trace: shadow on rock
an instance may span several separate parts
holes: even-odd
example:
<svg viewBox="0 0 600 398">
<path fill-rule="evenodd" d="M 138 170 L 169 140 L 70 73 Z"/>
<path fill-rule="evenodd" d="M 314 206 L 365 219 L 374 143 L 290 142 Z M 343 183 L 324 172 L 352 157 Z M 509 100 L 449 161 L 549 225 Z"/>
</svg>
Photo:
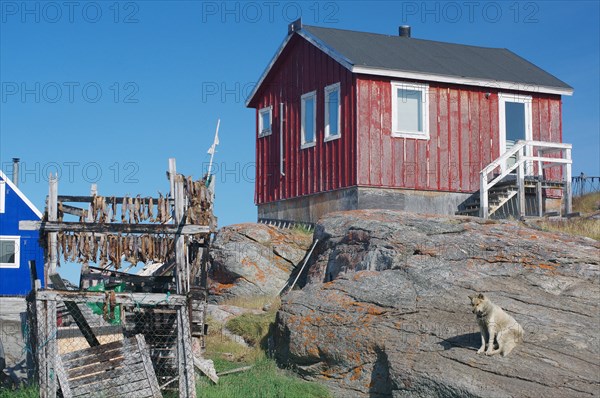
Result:
<svg viewBox="0 0 600 398">
<path fill-rule="evenodd" d="M 455 347 L 468 348 L 478 349 L 481 344 L 481 340 L 480 333 L 469 333 L 455 336 L 444 340 L 439 343 L 445 349 L 443 350 L 448 350 Z"/>
<path fill-rule="evenodd" d="M 376 348 L 375 350 L 377 357 L 372 370 L 369 391 L 369 397 L 374 398 L 392 397 L 392 381 L 390 375 L 390 366 L 387 354 L 382 348 Z"/>
</svg>

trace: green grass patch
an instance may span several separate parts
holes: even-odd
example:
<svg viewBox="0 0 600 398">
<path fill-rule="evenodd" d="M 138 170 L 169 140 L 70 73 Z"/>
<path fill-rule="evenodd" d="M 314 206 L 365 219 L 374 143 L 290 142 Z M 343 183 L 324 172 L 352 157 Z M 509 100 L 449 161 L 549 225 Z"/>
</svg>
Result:
<svg viewBox="0 0 600 398">
<path fill-rule="evenodd" d="M 583 214 L 592 213 L 600 210 L 600 192 L 595 192 L 573 198 L 573 212 L 579 212 Z"/>
<path fill-rule="evenodd" d="M 247 313 L 234 318 L 230 320 L 226 323 L 226 328 L 235 334 L 242 336 L 247 343 L 252 346 L 259 346 L 263 344 L 269 332 L 271 326 L 275 320 L 276 311 L 270 311 L 265 313 L 257 314 Z"/>
<path fill-rule="evenodd" d="M 600 241 L 600 220 L 589 218 L 578 217 L 576 218 L 561 220 L 548 220 L 539 222 L 538 224 L 543 230 L 559 232 L 588 237 Z"/>
<path fill-rule="evenodd" d="M 313 230 L 307 226 L 306 225 L 296 224 L 291 229 L 293 232 L 305 235 L 309 235 L 312 236 L 313 234 Z"/>
<path fill-rule="evenodd" d="M 247 371 L 220 377 L 219 385 L 214 385 L 205 378 L 199 379 L 197 386 L 198 398 L 228 398 L 233 397 L 256 398 L 321 398 L 330 397 L 328 390 L 324 387 L 318 384 L 305 381 L 285 370 L 278 369 L 273 360 L 264 357 L 255 361 L 253 368 Z"/>
<path fill-rule="evenodd" d="M 34 386 L 26 386 L 16 389 L 0 388 L 0 398 L 35 398 L 39 397 L 39 389 Z"/>
</svg>

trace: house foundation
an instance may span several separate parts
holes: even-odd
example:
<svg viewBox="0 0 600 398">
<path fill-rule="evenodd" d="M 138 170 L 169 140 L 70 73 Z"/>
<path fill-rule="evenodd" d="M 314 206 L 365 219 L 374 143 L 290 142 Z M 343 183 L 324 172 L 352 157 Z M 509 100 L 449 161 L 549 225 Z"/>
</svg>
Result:
<svg viewBox="0 0 600 398">
<path fill-rule="evenodd" d="M 418 213 L 427 213 L 449 215 L 454 215 L 458 209 L 459 205 L 471 197 L 473 193 L 463 193 L 384 188 L 362 187 L 347 188 L 262 204 L 258 204 L 258 220 L 284 220 L 307 223 L 315 223 L 324 215 L 330 212 L 365 209 L 381 209 L 400 210 Z"/>
</svg>

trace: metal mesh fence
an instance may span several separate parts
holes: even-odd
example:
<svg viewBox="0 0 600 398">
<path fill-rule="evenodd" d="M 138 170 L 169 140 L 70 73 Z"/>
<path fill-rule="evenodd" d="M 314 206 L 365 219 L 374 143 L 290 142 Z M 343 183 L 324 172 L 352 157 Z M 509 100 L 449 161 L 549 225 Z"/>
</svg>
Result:
<svg viewBox="0 0 600 398">
<path fill-rule="evenodd" d="M 89 299 L 83 294 L 78 297 L 71 297 L 68 301 L 41 299 L 30 299 L 28 305 L 30 324 L 30 340 L 35 359 L 40 390 L 47 392 L 47 396 L 82 397 L 86 396 L 111 397 L 151 397 L 181 395 L 180 380 L 189 379 L 190 365 L 193 381 L 193 357 L 188 314 L 188 307 L 180 302 L 170 303 L 169 294 L 165 295 L 164 302 L 148 304 L 141 300 L 129 300 L 125 303 L 119 301 L 108 292 L 101 301 L 102 294 Z"/>
</svg>

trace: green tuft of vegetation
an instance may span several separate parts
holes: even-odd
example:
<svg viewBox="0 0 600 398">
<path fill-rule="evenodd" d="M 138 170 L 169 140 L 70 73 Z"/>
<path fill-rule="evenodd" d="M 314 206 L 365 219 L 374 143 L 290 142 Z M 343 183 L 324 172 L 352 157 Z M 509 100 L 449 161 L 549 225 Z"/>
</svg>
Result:
<svg viewBox="0 0 600 398">
<path fill-rule="evenodd" d="M 230 320 L 226 323 L 226 328 L 232 332 L 244 338 L 247 343 L 252 346 L 263 346 L 268 335 L 271 327 L 275 320 L 276 311 L 271 311 L 258 314 L 247 313 L 234 318 Z"/>
<path fill-rule="evenodd" d="M 0 387 L 0 398 L 39 398 L 39 389 L 35 386 L 24 386 L 16 389 L 11 389 Z"/>
<path fill-rule="evenodd" d="M 293 232 L 305 235 L 309 235 L 312 236 L 313 234 L 313 230 L 309 227 L 305 225 L 299 224 L 295 224 L 291 229 Z"/>
<path fill-rule="evenodd" d="M 255 362 L 250 370 L 221 377 L 218 385 L 214 385 L 204 378 L 199 379 L 197 386 L 197 392 L 198 398 L 228 398 L 233 397 L 256 398 L 323 398 L 330 397 L 328 390 L 321 385 L 303 380 L 287 371 L 278 368 L 273 360 L 263 357 Z"/>
</svg>

